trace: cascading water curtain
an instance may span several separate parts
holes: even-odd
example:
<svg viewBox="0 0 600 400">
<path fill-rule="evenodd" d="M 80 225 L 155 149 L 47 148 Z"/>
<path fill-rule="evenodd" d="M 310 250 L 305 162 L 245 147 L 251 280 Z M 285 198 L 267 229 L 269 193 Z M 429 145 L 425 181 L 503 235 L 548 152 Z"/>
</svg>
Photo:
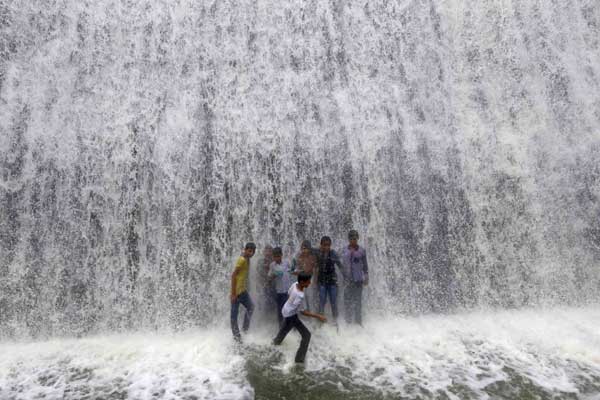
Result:
<svg viewBox="0 0 600 400">
<path fill-rule="evenodd" d="M 227 318 L 229 275 L 244 241 L 284 246 L 288 252 L 297 250 L 302 238 L 315 242 L 326 233 L 334 238 L 334 248 L 344 246 L 348 229 L 357 229 L 369 252 L 371 276 L 366 305 L 372 313 L 448 312 L 476 307 L 515 307 L 550 304 L 581 304 L 597 300 L 600 287 L 600 6 L 596 0 L 558 2 L 524 1 L 222 1 L 76 0 L 23 2 L 4 0 L 0 5 L 0 336 L 70 334 L 127 329 L 204 325 Z"/>
</svg>

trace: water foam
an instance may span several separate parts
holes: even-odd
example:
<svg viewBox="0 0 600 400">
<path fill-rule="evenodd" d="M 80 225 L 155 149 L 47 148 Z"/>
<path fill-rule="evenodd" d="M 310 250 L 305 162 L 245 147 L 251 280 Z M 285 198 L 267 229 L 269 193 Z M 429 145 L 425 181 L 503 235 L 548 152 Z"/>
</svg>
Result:
<svg viewBox="0 0 600 400">
<path fill-rule="evenodd" d="M 596 308 L 578 309 L 560 309 L 483 312 L 449 316 L 436 315 L 401 318 L 368 318 L 364 328 L 341 324 L 339 334 L 331 324 L 307 323 L 313 332 L 304 375 L 316 381 L 311 390 L 318 391 L 324 385 L 333 385 L 342 393 L 350 393 L 364 387 L 392 395 L 432 397 L 444 395 L 452 399 L 493 397 L 497 390 L 506 395 L 516 390 L 536 390 L 546 393 L 592 398 L 600 397 L 600 310 Z M 293 359 L 300 338 L 293 331 L 279 348 L 270 345 L 276 329 L 270 324 L 257 324 L 246 338 L 243 350 L 233 346 L 229 331 L 224 327 L 172 335 L 142 334 L 101 336 L 82 339 L 65 339 L 31 343 L 5 343 L 0 345 L 3 358 L 0 362 L 0 397 L 32 398 L 43 395 L 47 398 L 76 398 L 91 394 L 102 397 L 147 398 L 249 399 L 258 396 L 247 376 L 246 366 L 249 359 L 258 364 L 261 373 L 271 370 L 278 371 L 281 380 L 292 382 L 298 378 Z"/>
<path fill-rule="evenodd" d="M 65 398 L 83 398 L 91 394 L 95 398 L 130 398 L 134 399 L 167 398 L 178 399 L 189 398 L 234 400 L 253 398 L 253 391 L 243 377 L 244 359 L 230 351 L 230 338 L 218 332 L 204 331 L 191 334 L 179 334 L 172 336 L 161 336 L 153 334 L 110 335 L 80 339 L 53 340 L 46 342 L 0 344 L 3 359 L 0 363 L 0 398 L 15 396 L 19 399 L 44 398 L 54 399 Z"/>
<path fill-rule="evenodd" d="M 506 382 L 515 386 L 515 376 L 548 393 L 583 395 L 600 395 L 600 309 L 566 309 L 482 312 L 451 316 L 434 315 L 408 318 L 369 320 L 364 328 L 353 326 L 342 326 L 339 334 L 330 324 L 314 330 L 307 370 L 319 374 L 329 370 L 346 371 L 349 384 L 375 387 L 385 392 L 398 393 L 410 397 L 428 392 L 433 396 L 442 393 L 451 398 L 464 398 L 466 389 L 472 398 L 487 398 L 497 385 Z M 290 373 L 298 338 L 294 337 L 283 347 L 284 360 L 277 366 L 285 373 Z M 595 382 L 590 390 L 588 382 Z"/>
</svg>

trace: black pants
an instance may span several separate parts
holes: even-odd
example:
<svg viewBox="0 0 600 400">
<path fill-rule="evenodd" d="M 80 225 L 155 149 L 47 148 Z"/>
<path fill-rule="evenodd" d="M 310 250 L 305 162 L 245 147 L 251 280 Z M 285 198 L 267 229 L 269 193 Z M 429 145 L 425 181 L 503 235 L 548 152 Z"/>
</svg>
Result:
<svg viewBox="0 0 600 400">
<path fill-rule="evenodd" d="M 352 323 L 353 321 L 362 326 L 362 298 L 363 282 L 350 282 L 345 288 L 344 296 L 345 310 L 345 319 L 347 323 Z"/>
<path fill-rule="evenodd" d="M 295 362 L 300 363 L 304 362 L 311 336 L 310 331 L 306 328 L 297 315 L 293 315 L 293 316 L 285 318 L 283 325 L 280 329 L 279 332 L 273 341 L 273 345 L 280 345 L 283 341 L 286 336 L 292 328 L 296 328 L 302 337 L 300 345 L 295 357 Z"/>
</svg>

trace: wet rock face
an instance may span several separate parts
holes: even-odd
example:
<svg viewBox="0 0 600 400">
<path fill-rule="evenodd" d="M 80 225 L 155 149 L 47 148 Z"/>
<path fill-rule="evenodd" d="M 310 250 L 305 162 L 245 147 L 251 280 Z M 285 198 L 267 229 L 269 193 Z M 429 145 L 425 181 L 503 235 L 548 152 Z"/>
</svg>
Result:
<svg viewBox="0 0 600 400">
<path fill-rule="evenodd" d="M 356 228 L 368 250 L 372 271 L 367 307 L 373 311 L 442 312 L 479 306 L 512 307 L 549 303 L 574 304 L 597 300 L 600 252 L 600 112 L 599 7 L 586 0 L 546 6 L 526 1 L 504 9 L 491 2 L 452 4 L 447 2 L 371 4 L 352 2 L 265 2 L 156 4 L 150 0 L 121 3 L 108 1 L 0 5 L 0 335 L 82 333 L 97 330 L 206 324 L 227 313 L 226 295 L 232 263 L 245 240 L 282 245 L 290 252 L 305 238 L 316 242 L 325 233 L 334 239 L 334 249 L 344 245 L 348 229 Z"/>
</svg>

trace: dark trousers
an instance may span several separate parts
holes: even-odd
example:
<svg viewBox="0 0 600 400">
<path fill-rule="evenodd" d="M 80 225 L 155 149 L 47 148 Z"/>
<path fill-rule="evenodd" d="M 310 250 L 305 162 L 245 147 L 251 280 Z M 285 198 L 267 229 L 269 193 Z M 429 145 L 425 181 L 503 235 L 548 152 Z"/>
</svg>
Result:
<svg viewBox="0 0 600 400">
<path fill-rule="evenodd" d="M 279 324 L 280 328 L 281 327 L 284 319 L 282 313 L 282 309 L 288 297 L 287 293 L 277 293 L 275 297 L 275 299 L 277 306 L 277 316 Z"/>
<path fill-rule="evenodd" d="M 240 339 L 241 337 L 238 325 L 238 321 L 239 305 L 242 304 L 246 309 L 243 325 L 243 331 L 246 332 L 249 328 L 251 317 L 254 310 L 254 305 L 248 293 L 245 291 L 239 294 L 235 302 L 231 306 L 231 328 L 234 338 Z"/>
<path fill-rule="evenodd" d="M 304 362 L 311 336 L 310 331 L 306 328 L 297 315 L 293 315 L 293 316 L 285 318 L 283 324 L 273 342 L 274 345 L 280 345 L 283 341 L 286 336 L 292 328 L 296 328 L 296 330 L 300 333 L 301 337 L 301 342 L 298 350 L 295 357 L 295 362 L 300 363 Z"/>
<path fill-rule="evenodd" d="M 344 296 L 345 312 L 345 319 L 347 323 L 352 323 L 353 321 L 362 326 L 362 298 L 363 282 L 350 282 L 345 288 Z"/>
<path fill-rule="evenodd" d="M 336 321 L 338 316 L 337 301 L 337 285 L 333 284 L 334 285 L 319 285 L 319 313 L 323 315 L 328 296 L 330 301 L 333 317 Z"/>
</svg>

